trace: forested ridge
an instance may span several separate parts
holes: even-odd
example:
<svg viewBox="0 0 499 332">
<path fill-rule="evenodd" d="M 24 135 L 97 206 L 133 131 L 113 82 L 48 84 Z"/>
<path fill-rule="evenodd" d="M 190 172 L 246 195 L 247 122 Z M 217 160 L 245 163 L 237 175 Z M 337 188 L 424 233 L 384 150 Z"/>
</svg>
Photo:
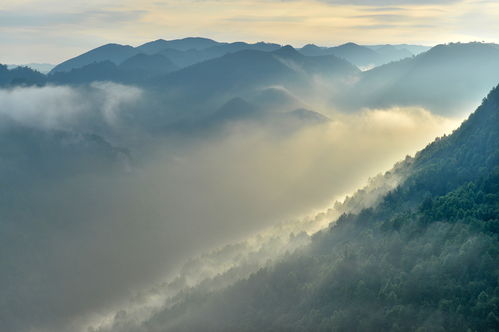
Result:
<svg viewBox="0 0 499 332">
<path fill-rule="evenodd" d="M 499 330 L 499 241 L 499 85 L 483 101 L 482 105 L 452 134 L 435 140 L 413 158 L 407 158 L 404 166 L 408 175 L 404 182 L 391 192 L 375 207 L 363 210 L 357 214 L 344 214 L 330 228 L 315 235 L 310 246 L 290 254 L 277 264 L 263 269 L 221 292 L 210 293 L 199 289 L 184 294 L 177 305 L 159 312 L 141 327 L 146 331 L 493 331 Z"/>
</svg>

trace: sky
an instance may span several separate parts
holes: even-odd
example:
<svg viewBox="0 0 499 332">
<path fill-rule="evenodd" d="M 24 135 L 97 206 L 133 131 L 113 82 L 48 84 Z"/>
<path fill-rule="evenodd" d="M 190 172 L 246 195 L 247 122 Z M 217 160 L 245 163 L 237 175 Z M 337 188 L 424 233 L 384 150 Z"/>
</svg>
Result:
<svg viewBox="0 0 499 332">
<path fill-rule="evenodd" d="M 136 46 L 148 41 L 158 39 L 173 39 L 191 36 L 201 36 L 223 41 L 265 41 L 296 46 L 312 43 L 326 46 L 352 42 L 364 44 L 407 43 L 433 45 L 441 43 L 461 41 L 476 41 L 499 42 L 499 1 L 495 0 L 229 0 L 5 0 L 0 1 L 0 63 L 17 64 L 36 62 L 55 64 L 103 44 L 111 42 Z"/>
</svg>

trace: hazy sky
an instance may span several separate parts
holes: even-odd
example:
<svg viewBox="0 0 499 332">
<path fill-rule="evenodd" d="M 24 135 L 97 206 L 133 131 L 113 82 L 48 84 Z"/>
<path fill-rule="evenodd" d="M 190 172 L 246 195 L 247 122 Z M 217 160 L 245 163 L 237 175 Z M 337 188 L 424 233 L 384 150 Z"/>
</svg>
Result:
<svg viewBox="0 0 499 332">
<path fill-rule="evenodd" d="M 444 42 L 481 40 L 497 42 L 499 34 L 499 1 L 495 0 L 229 0 L 13 0 L 1 0 L 0 5 L 0 63 L 58 62 L 108 42 L 136 45 L 159 38 L 170 39 L 189 36 L 204 36 L 223 41 L 269 41 L 298 46 L 311 42 L 323 45 L 334 45 L 350 41 L 367 44 L 388 43 L 414 43 L 430 45 Z"/>
</svg>

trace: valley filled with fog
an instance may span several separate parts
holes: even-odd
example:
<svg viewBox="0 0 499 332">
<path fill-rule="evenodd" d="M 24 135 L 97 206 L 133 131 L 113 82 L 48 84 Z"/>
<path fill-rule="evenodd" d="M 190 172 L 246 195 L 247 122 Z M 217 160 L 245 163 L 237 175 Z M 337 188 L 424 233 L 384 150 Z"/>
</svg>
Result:
<svg viewBox="0 0 499 332">
<path fill-rule="evenodd" d="M 0 173 L 0 258 L 2 262 L 0 320 L 8 331 L 157 331 L 146 322 L 176 304 L 184 302 L 190 291 L 220 291 L 309 245 L 315 233 L 329 228 L 340 216 L 376 206 L 384 196 L 406 181 L 414 154 L 436 138 L 451 134 L 480 104 L 484 97 L 499 81 L 499 45 L 486 43 L 448 44 L 432 47 L 391 45 L 363 46 L 352 43 L 330 48 L 308 45 L 300 49 L 274 44 L 219 43 L 209 39 L 194 38 L 170 41 L 159 40 L 136 47 L 113 44 L 105 45 L 55 66 L 47 75 L 25 67 L 0 67 Z"/>
</svg>

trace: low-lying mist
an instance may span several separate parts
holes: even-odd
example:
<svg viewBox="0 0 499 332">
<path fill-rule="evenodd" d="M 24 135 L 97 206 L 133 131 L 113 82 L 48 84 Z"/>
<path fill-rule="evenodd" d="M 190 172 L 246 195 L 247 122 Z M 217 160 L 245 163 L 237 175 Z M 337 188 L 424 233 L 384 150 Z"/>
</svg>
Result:
<svg viewBox="0 0 499 332">
<path fill-rule="evenodd" d="M 366 109 L 350 114 L 325 110 L 331 120 L 284 129 L 289 123 L 255 121 L 248 119 L 226 122 L 209 134 L 150 132 L 144 124 L 161 109 L 153 109 L 149 93 L 136 87 L 107 83 L 95 83 L 89 86 L 75 87 L 48 86 L 0 90 L 0 117 L 4 120 L 0 130 L 0 138 L 5 145 L 12 144 L 14 129 L 36 134 L 35 139 L 22 146 L 22 152 L 31 157 L 12 159 L 8 149 L 0 153 L 0 159 L 18 163 L 8 168 L 21 171 L 0 174 L 3 183 L 23 182 L 27 176 L 22 170 L 45 165 L 50 172 L 41 171 L 38 177 L 29 176 L 29 185 L 11 187 L 3 193 L 4 203 L 0 208 L 0 258 L 4 267 L 1 276 L 0 321 L 4 321 L 10 331 L 83 331 L 89 322 L 117 309 L 141 291 L 174 275 L 185 260 L 209 250 L 242 240 L 280 222 L 304 216 L 328 207 L 334 200 L 364 185 L 369 177 L 389 168 L 397 161 L 421 148 L 435 137 L 451 131 L 460 121 L 434 115 L 428 110 L 417 108 Z M 61 148 L 58 157 L 43 153 L 54 144 Z M 94 165 L 108 165 L 116 152 L 122 153 L 112 166 L 95 168 Z"/>
</svg>

